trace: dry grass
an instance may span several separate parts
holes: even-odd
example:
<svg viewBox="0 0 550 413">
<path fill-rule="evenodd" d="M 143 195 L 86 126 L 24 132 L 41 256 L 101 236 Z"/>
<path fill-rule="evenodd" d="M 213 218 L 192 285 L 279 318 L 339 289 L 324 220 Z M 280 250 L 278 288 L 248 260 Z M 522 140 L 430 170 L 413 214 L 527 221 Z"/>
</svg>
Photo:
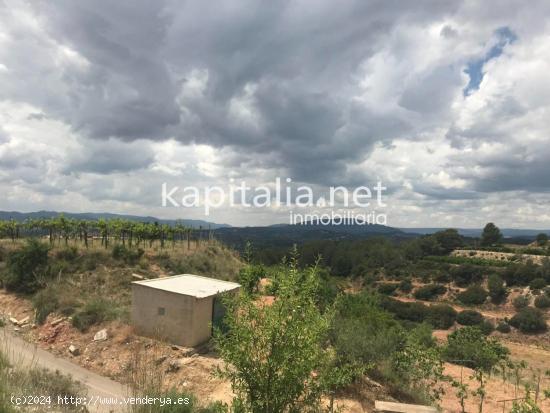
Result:
<svg viewBox="0 0 550 413">
<path fill-rule="evenodd" d="M 54 406 L 57 402 L 57 395 L 67 396 L 82 397 L 85 393 L 84 387 L 67 376 L 59 373 L 36 367 L 33 362 L 29 365 L 20 360 L 16 356 L 9 357 L 12 359 L 9 363 L 7 354 L 16 354 L 15 349 L 7 348 L 4 340 L 0 338 L 0 412 L 5 413 L 15 413 L 21 411 L 31 411 L 39 413 L 52 412 L 52 407 L 47 405 L 29 406 L 15 406 L 11 400 L 11 396 L 38 395 L 50 398 Z M 73 405 L 68 405 L 64 406 L 55 406 L 55 411 L 64 412 L 83 412 L 82 407 L 77 407 Z"/>
</svg>

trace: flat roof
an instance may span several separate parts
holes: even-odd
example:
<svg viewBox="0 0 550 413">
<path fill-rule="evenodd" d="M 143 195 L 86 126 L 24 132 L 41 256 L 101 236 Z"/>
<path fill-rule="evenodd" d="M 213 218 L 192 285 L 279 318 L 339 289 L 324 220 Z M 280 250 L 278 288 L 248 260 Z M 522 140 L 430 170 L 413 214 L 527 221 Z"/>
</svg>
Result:
<svg viewBox="0 0 550 413">
<path fill-rule="evenodd" d="M 192 296 L 198 298 L 203 298 L 215 295 L 219 293 L 233 290 L 239 288 L 241 284 L 190 274 L 183 274 L 172 276 L 132 282 L 132 284 L 138 284 L 157 289 L 184 295 Z"/>
</svg>

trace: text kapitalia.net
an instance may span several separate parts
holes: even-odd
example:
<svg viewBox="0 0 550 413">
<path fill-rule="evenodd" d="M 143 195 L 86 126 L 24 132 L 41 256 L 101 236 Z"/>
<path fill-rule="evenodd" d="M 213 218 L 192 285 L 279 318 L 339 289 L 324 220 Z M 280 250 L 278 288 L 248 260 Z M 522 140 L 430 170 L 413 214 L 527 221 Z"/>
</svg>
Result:
<svg viewBox="0 0 550 413">
<path fill-rule="evenodd" d="M 168 187 L 168 183 L 163 183 L 161 187 L 161 206 L 166 207 L 186 207 L 190 208 L 203 206 L 205 215 L 209 215 L 212 208 L 218 208 L 225 205 L 231 206 L 263 208 L 273 206 L 281 207 L 282 206 L 303 208 L 333 206 L 369 208 L 374 201 L 379 208 L 387 205 L 382 201 L 383 193 L 387 188 L 379 181 L 372 189 L 367 186 L 360 186 L 351 190 L 343 186 L 330 186 L 328 199 L 321 197 L 315 198 L 313 189 L 309 186 L 301 185 L 295 189 L 291 186 L 292 178 L 286 178 L 283 186 L 281 178 L 276 178 L 273 186 L 263 185 L 253 187 L 247 185 L 245 181 L 241 181 L 239 185 L 235 184 L 234 180 L 230 180 L 230 184 L 226 188 L 219 186 L 207 186 L 201 189 L 195 186 L 188 186 L 181 188 L 174 186 Z"/>
</svg>

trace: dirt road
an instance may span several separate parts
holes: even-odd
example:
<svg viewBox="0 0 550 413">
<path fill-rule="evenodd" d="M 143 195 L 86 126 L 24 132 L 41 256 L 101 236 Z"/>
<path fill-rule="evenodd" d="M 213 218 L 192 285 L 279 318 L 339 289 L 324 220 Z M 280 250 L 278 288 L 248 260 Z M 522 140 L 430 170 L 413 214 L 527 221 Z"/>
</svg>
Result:
<svg viewBox="0 0 550 413">
<path fill-rule="evenodd" d="M 88 391 L 87 398 L 94 398 L 95 406 L 88 406 L 89 412 L 98 412 L 102 413 L 117 412 L 125 412 L 128 408 L 119 405 L 115 406 L 112 405 L 116 398 L 122 403 L 124 399 L 129 393 L 127 388 L 121 384 L 112 380 L 89 371 L 69 361 L 54 356 L 46 351 L 39 348 L 15 336 L 5 329 L 0 329 L 0 345 L 7 355 L 11 362 L 24 368 L 35 366 L 42 367 L 52 371 L 58 371 L 66 375 L 70 375 L 75 380 L 80 382 Z M 110 405 L 99 402 L 107 399 L 111 400 Z"/>
</svg>

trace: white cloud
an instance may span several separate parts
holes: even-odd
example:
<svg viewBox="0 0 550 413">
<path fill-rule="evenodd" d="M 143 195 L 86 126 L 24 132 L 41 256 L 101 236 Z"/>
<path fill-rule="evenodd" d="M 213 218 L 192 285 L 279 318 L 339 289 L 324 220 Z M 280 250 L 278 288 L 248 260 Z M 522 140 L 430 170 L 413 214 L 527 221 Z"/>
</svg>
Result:
<svg viewBox="0 0 550 413">
<path fill-rule="evenodd" d="M 546 81 L 550 66 L 550 5 L 540 0 L 527 7 L 518 0 L 498 8 L 486 2 L 453 2 L 427 1 L 394 8 L 390 3 L 344 1 L 336 11 L 331 5 L 300 2 L 258 8 L 230 2 L 206 12 L 201 2 L 142 2 L 110 9 L 100 2 L 22 3 L 10 0 L 0 7 L 0 189 L 5 193 L 0 209 L 37 209 L 102 210 L 200 218 L 201 211 L 168 210 L 159 208 L 160 184 L 166 181 L 181 185 L 224 185 L 231 177 L 255 184 L 270 183 L 277 175 L 318 186 L 370 184 L 380 178 L 390 189 L 389 209 L 390 225 L 438 225 L 477 226 L 490 219 L 507 226 L 550 226 L 545 206 L 550 190 L 550 82 Z M 223 209 L 212 215 L 211 219 L 238 224 L 286 222 L 286 210 L 247 211 Z M 465 67 L 484 60 L 481 83 L 465 97 L 463 91 L 471 81 Z M 499 40 L 496 30 L 505 27 L 518 37 L 502 47 L 501 54 L 486 58 Z"/>
</svg>

